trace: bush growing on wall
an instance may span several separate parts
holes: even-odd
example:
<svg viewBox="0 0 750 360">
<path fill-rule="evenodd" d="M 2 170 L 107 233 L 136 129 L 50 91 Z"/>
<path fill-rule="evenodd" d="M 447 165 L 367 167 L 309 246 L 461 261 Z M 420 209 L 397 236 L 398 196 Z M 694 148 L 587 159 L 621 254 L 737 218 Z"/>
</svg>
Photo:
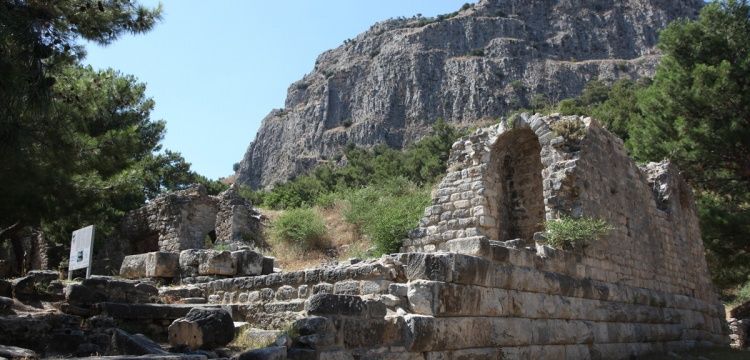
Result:
<svg viewBox="0 0 750 360">
<path fill-rule="evenodd" d="M 594 241 L 610 232 L 613 228 L 606 221 L 599 219 L 583 217 L 579 218 L 563 217 L 564 218 L 547 221 L 545 224 L 546 231 L 545 235 L 547 244 L 553 247 L 563 249 L 579 249 L 584 248 Z"/>
</svg>

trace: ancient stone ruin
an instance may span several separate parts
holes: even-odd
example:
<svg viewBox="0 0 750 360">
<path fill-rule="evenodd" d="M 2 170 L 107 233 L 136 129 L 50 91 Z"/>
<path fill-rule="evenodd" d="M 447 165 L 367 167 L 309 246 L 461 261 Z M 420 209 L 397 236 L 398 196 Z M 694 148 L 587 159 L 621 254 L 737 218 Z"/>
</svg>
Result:
<svg viewBox="0 0 750 360">
<path fill-rule="evenodd" d="M 53 274 L 35 273 L 1 286 L 2 307 L 9 315 L 0 317 L 0 343 L 31 350 L 0 348 L 0 356 L 32 350 L 43 356 L 146 355 L 151 358 L 198 358 L 235 356 L 240 359 L 624 359 L 647 354 L 730 344 L 724 310 L 710 282 L 692 194 L 677 170 L 667 162 L 638 166 L 627 155 L 620 140 L 589 118 L 521 115 L 477 131 L 454 144 L 448 172 L 434 191 L 433 199 L 419 225 L 404 242 L 402 253 L 386 255 L 381 258 L 291 272 L 275 272 L 272 259 L 263 256 L 246 243 L 226 251 L 203 249 L 203 239 L 215 230 L 217 242 L 234 243 L 245 239 L 238 230 L 254 212 L 246 204 L 241 212 L 225 205 L 241 206 L 233 196 L 207 197 L 199 188 L 162 198 L 133 213 L 125 223 L 137 252 L 126 257 L 120 269 L 122 278 L 96 276 L 78 283 L 63 285 Z M 544 222 L 582 216 L 605 220 L 613 230 L 584 247 L 554 248 L 545 243 Z M 21 300 L 37 297 L 50 300 L 59 311 L 20 317 L 27 309 Z M 242 338 L 261 348 L 234 355 L 225 347 L 232 338 Z"/>
</svg>

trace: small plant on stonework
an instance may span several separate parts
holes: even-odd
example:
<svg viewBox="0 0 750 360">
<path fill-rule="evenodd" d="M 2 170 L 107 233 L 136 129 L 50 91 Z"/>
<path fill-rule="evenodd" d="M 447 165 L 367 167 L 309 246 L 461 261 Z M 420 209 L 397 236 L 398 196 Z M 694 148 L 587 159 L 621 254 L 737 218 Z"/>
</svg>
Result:
<svg viewBox="0 0 750 360">
<path fill-rule="evenodd" d="M 230 249 L 229 245 L 225 243 L 214 243 L 212 247 L 213 250 L 220 251 L 229 251 Z"/>
<path fill-rule="evenodd" d="M 547 244 L 553 247 L 561 249 L 580 249 L 584 248 L 590 244 L 590 242 L 595 241 L 612 231 L 613 227 L 605 221 L 601 219 L 582 217 L 578 218 L 566 217 L 545 222 L 545 227 L 546 231 L 545 236 Z"/>
<path fill-rule="evenodd" d="M 480 57 L 481 57 L 485 56 L 485 52 L 484 49 L 478 48 L 480 49 L 474 49 L 469 52 L 469 56 Z"/>
<path fill-rule="evenodd" d="M 552 131 L 555 135 L 563 137 L 567 142 L 576 142 L 580 141 L 585 137 L 586 133 L 586 128 L 584 123 L 580 119 L 576 118 L 574 119 L 563 119 L 553 123 L 550 127 Z"/>
</svg>

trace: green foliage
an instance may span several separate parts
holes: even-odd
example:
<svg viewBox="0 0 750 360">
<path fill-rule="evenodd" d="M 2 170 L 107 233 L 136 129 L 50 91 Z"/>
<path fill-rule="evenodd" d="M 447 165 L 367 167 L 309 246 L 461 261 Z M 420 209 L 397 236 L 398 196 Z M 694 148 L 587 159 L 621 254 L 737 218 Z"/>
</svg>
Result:
<svg viewBox="0 0 750 360">
<path fill-rule="evenodd" d="M 276 241 L 288 243 L 296 247 L 304 250 L 317 249 L 324 249 L 327 244 L 327 240 L 326 236 L 327 232 L 324 222 L 320 215 L 311 208 L 299 208 L 287 210 L 283 213 L 272 223 L 271 234 L 272 239 Z"/>
<path fill-rule="evenodd" d="M 743 285 L 738 287 L 737 293 L 735 298 L 733 302 L 734 303 L 740 304 L 745 302 L 750 301 L 750 281 L 748 281 L 743 284 Z"/>
<path fill-rule="evenodd" d="M 562 136 L 567 142 L 577 142 L 582 140 L 586 135 L 586 128 L 584 123 L 579 119 L 561 119 L 550 126 L 553 133 L 558 136 Z"/>
<path fill-rule="evenodd" d="M 396 178 L 389 182 L 376 186 L 371 186 L 348 193 L 344 197 L 348 202 L 350 206 L 344 214 L 346 221 L 359 226 L 363 234 L 369 237 L 375 245 L 377 254 L 393 253 L 399 251 L 402 240 L 406 238 L 409 231 L 416 227 L 430 199 L 429 192 L 425 189 L 421 189 L 402 178 Z"/>
<path fill-rule="evenodd" d="M 479 49 L 474 49 L 470 51 L 468 55 L 471 56 L 479 57 L 483 57 L 485 56 L 485 52 L 484 49 L 478 48 Z"/>
<path fill-rule="evenodd" d="M 645 80 L 634 82 L 623 78 L 609 85 L 597 80 L 588 83 L 579 97 L 572 99 L 565 99 L 558 103 L 557 111 L 564 115 L 584 115 L 591 116 L 600 121 L 609 130 L 624 140 L 629 138 L 628 124 L 631 118 L 640 112 L 636 98 L 636 94 L 638 90 L 648 85 L 649 81 Z"/>
<path fill-rule="evenodd" d="M 509 84 L 514 90 L 515 91 L 520 91 L 524 90 L 525 86 L 523 82 L 520 80 L 515 80 L 511 82 Z"/>
<path fill-rule="evenodd" d="M 651 85 L 638 93 L 639 115 L 633 118 L 629 127 L 630 137 L 628 145 L 635 157 L 641 160 L 654 160 L 668 158 L 677 164 L 690 184 L 697 190 L 701 198 L 701 221 L 704 231 L 704 238 L 715 279 L 721 287 L 746 281 L 748 266 L 743 264 L 750 263 L 750 241 L 746 235 L 750 216 L 750 98 L 750 7 L 746 1 L 728 0 L 711 2 L 703 8 L 697 21 L 676 21 L 661 33 L 659 46 L 664 55 Z"/>
<path fill-rule="evenodd" d="M 6 1 L 0 4 L 0 134 L 0 182 L 4 190 L 0 195 L 0 230 L 12 224 L 41 227 L 49 240 L 60 242 L 69 240 L 71 230 L 86 224 L 97 224 L 97 239 L 104 239 L 114 231 L 120 216 L 164 191 L 183 188 L 192 183 L 203 183 L 211 193 L 216 193 L 226 186 L 194 173 L 179 153 L 162 150 L 160 143 L 165 131 L 163 120 L 154 121 L 149 117 L 155 102 L 145 96 L 145 86 L 134 78 L 112 70 L 97 71 L 79 64 L 85 53 L 78 41 L 83 39 L 107 45 L 125 33 L 140 33 L 150 30 L 160 17 L 161 8 L 147 9 L 130 0 L 88 2 L 60 0 L 53 2 L 25 1 Z"/>
<path fill-rule="evenodd" d="M 546 243 L 553 247 L 563 249 L 579 249 L 584 248 L 592 242 L 609 233 L 613 228 L 605 220 L 583 217 L 579 218 L 563 217 L 563 218 L 545 222 L 546 235 Z"/>
<path fill-rule="evenodd" d="M 241 194 L 255 204 L 277 209 L 283 209 L 313 206 L 320 203 L 319 199 L 331 193 L 357 189 L 373 184 L 383 184 L 399 177 L 403 177 L 418 186 L 422 186 L 433 183 L 444 173 L 451 147 L 462 133 L 449 125 L 442 120 L 438 120 L 433 126 L 432 133 L 402 151 L 379 145 L 368 150 L 349 145 L 344 151 L 346 162 L 345 166 L 335 167 L 326 164 L 315 168 L 310 174 L 301 176 L 287 182 L 275 185 L 272 190 L 253 192 L 247 189 L 242 190 Z M 330 197 L 323 202 L 331 204 Z"/>
<path fill-rule="evenodd" d="M 664 55 L 653 80 L 639 81 L 620 80 L 609 86 L 600 82 L 591 82 L 578 98 L 564 100 L 557 105 L 562 114 L 586 114 L 598 119 L 610 130 L 625 140 L 628 148 L 637 161 L 657 161 L 668 158 L 678 166 L 696 193 L 703 236 L 710 268 L 716 284 L 726 289 L 746 281 L 750 268 L 750 239 L 746 235 L 750 230 L 750 130 L 750 51 L 750 7 L 746 0 L 711 1 L 702 9 L 698 20 L 680 20 L 669 25 L 660 35 L 659 47 Z"/>
</svg>

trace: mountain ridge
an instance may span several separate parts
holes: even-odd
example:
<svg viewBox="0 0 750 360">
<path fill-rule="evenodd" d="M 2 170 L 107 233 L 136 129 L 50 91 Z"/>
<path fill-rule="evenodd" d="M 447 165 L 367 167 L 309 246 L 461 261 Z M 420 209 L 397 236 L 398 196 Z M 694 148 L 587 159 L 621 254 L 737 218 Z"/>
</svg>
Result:
<svg viewBox="0 0 750 360">
<path fill-rule="evenodd" d="M 543 0 L 524 1 L 484 0 L 459 12 L 436 18 L 417 17 L 387 20 L 375 24 L 368 30 L 338 47 L 324 52 L 317 59 L 313 70 L 289 87 L 284 109 L 272 110 L 263 121 L 254 141 L 250 143 L 237 173 L 239 183 L 254 188 L 268 187 L 303 173 L 318 164 L 334 157 L 349 143 L 367 147 L 382 143 L 398 148 L 412 143 L 428 132 L 433 122 L 441 117 L 450 123 L 465 125 L 500 116 L 509 111 L 527 106 L 538 93 L 551 102 L 578 95 L 587 81 L 595 79 L 639 78 L 652 75 L 660 56 L 655 48 L 659 31 L 674 19 L 695 17 L 703 1 L 631 0 L 627 1 Z"/>
</svg>

